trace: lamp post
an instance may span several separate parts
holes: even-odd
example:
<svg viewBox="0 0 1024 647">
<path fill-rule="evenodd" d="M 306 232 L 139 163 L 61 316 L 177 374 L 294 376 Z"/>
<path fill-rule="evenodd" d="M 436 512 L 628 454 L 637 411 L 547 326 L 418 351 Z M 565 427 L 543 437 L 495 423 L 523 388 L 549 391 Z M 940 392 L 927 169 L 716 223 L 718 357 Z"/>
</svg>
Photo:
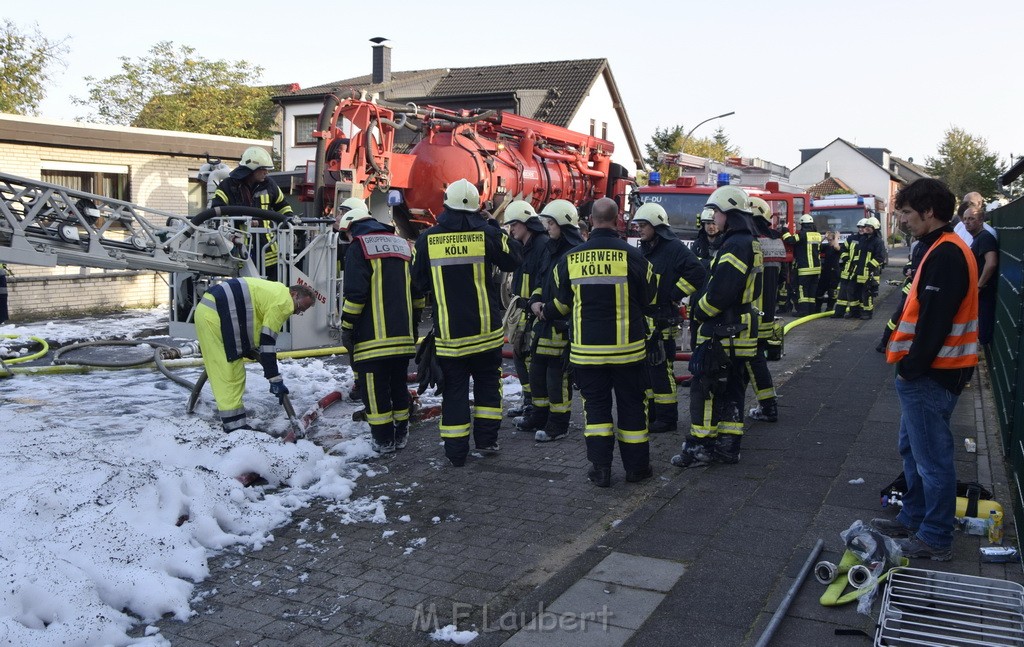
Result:
<svg viewBox="0 0 1024 647">
<path fill-rule="evenodd" d="M 680 153 L 684 152 L 685 145 L 694 131 L 702 125 L 710 121 L 730 116 L 736 113 L 732 111 L 726 113 L 711 117 L 704 120 L 695 125 L 684 137 L 680 146 Z"/>
</svg>

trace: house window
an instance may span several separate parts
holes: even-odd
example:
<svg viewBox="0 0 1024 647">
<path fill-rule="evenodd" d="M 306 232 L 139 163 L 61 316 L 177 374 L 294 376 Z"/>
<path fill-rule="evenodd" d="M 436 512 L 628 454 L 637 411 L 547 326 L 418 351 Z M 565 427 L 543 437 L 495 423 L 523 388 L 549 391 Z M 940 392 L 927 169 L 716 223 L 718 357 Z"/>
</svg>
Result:
<svg viewBox="0 0 1024 647">
<path fill-rule="evenodd" d="M 43 161 L 41 165 L 41 177 L 42 181 L 63 186 L 75 190 L 99 195 L 129 202 L 131 198 L 128 167 L 117 165 L 100 165 Z"/>
<path fill-rule="evenodd" d="M 204 210 L 207 204 L 207 183 L 200 180 L 197 178 L 189 178 L 187 199 L 188 209 L 188 215 L 193 216 Z"/>
<path fill-rule="evenodd" d="M 607 122 L 602 122 L 601 127 L 601 138 L 607 140 L 607 136 L 608 126 Z"/>
<path fill-rule="evenodd" d="M 594 136 L 596 131 L 596 120 L 592 119 L 590 121 L 590 125 L 589 132 L 590 136 Z"/>
<path fill-rule="evenodd" d="M 294 143 L 296 146 L 315 145 L 316 141 L 312 134 L 316 128 L 318 119 L 318 115 L 301 115 L 294 117 Z"/>
</svg>

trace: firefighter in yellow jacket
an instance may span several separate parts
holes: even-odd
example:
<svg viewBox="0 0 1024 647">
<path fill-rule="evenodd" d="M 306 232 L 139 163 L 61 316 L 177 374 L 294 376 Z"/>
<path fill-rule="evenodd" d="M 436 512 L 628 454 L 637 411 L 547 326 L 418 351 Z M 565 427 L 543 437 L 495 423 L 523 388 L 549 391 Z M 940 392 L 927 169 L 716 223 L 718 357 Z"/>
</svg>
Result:
<svg viewBox="0 0 1024 647">
<path fill-rule="evenodd" d="M 657 294 L 657 278 L 651 265 L 636 248 L 621 240 L 616 229 L 618 216 L 617 204 L 607 197 L 594 202 L 591 214 L 592 231 L 587 241 L 570 251 L 554 268 L 555 298 L 544 306 L 544 318 L 569 317 L 570 360 L 584 403 L 585 427 L 584 433 L 588 459 L 592 465 L 587 477 L 599 487 L 610 487 L 611 467 L 616 438 L 628 482 L 639 482 L 653 475 L 649 459 L 648 421 L 645 398 L 648 381 L 646 361 L 648 336 L 646 316 L 652 314 Z M 612 416 L 613 393 L 618 415 Z"/>
<path fill-rule="evenodd" d="M 444 209 L 437 219 L 437 224 L 422 233 L 415 244 L 412 272 L 413 287 L 421 294 L 432 294 L 434 330 L 437 360 L 444 377 L 440 430 L 448 460 L 455 467 L 464 466 L 468 455 L 471 423 L 469 395 L 469 383 L 472 376 L 474 401 L 472 427 L 476 449 L 485 452 L 499 452 L 498 433 L 502 417 L 500 372 L 501 351 L 504 341 L 503 317 L 498 284 L 492 277 L 493 268 L 513 272 L 522 260 L 521 245 L 500 228 L 497 222 L 481 214 L 479 190 L 465 178 L 448 185 L 445 192 Z"/>
<path fill-rule="evenodd" d="M 356 207 L 339 218 L 338 229 L 350 242 L 345 257 L 344 302 L 342 310 L 342 343 L 347 348 L 362 385 L 362 398 L 366 406 L 366 419 L 371 424 L 372 448 L 380 454 L 389 454 L 407 445 L 410 399 L 407 386 L 408 361 L 415 353 L 414 312 L 423 308 L 422 299 L 414 300 L 410 287 L 411 246 L 389 227 L 374 219 L 365 209 Z"/>
<path fill-rule="evenodd" d="M 246 277 L 231 279 L 215 285 L 206 292 L 196 309 L 195 324 L 203 359 L 225 433 L 248 427 L 243 401 L 246 379 L 244 358 L 256 355 L 270 384 L 270 392 L 280 399 L 289 392 L 277 367 L 276 339 L 286 320 L 294 313 L 302 314 L 316 303 L 315 293 L 306 285 L 289 286 L 262 279 Z"/>
</svg>

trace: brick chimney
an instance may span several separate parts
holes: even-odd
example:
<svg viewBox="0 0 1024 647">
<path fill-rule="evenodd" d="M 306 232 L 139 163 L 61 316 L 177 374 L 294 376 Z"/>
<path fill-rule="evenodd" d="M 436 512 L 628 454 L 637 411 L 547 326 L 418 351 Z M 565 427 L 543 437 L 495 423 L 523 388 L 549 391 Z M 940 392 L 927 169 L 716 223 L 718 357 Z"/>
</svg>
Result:
<svg viewBox="0 0 1024 647">
<path fill-rule="evenodd" d="M 372 83 L 377 84 L 389 82 L 392 76 L 391 71 L 391 47 L 385 44 L 388 39 L 384 37 L 375 37 L 370 39 L 373 44 L 372 75 Z"/>
</svg>

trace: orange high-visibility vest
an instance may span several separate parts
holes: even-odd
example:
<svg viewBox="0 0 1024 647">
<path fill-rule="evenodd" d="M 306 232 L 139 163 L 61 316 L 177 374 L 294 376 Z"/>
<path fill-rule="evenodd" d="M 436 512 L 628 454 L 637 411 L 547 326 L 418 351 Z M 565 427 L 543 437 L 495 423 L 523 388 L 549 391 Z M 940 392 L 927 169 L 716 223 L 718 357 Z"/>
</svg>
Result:
<svg viewBox="0 0 1024 647">
<path fill-rule="evenodd" d="M 924 256 L 916 273 L 897 327 L 891 337 L 887 347 L 887 363 L 896 363 L 907 354 L 914 340 L 919 316 L 918 283 L 923 273 L 922 269 L 930 254 L 938 245 L 948 242 L 957 245 L 967 261 L 969 275 L 968 290 L 955 315 L 952 326 L 938 354 L 930 364 L 933 369 L 953 369 L 977 366 L 978 326 L 978 272 L 975 257 L 965 242 L 957 234 L 948 232 L 941 235 Z"/>
</svg>

